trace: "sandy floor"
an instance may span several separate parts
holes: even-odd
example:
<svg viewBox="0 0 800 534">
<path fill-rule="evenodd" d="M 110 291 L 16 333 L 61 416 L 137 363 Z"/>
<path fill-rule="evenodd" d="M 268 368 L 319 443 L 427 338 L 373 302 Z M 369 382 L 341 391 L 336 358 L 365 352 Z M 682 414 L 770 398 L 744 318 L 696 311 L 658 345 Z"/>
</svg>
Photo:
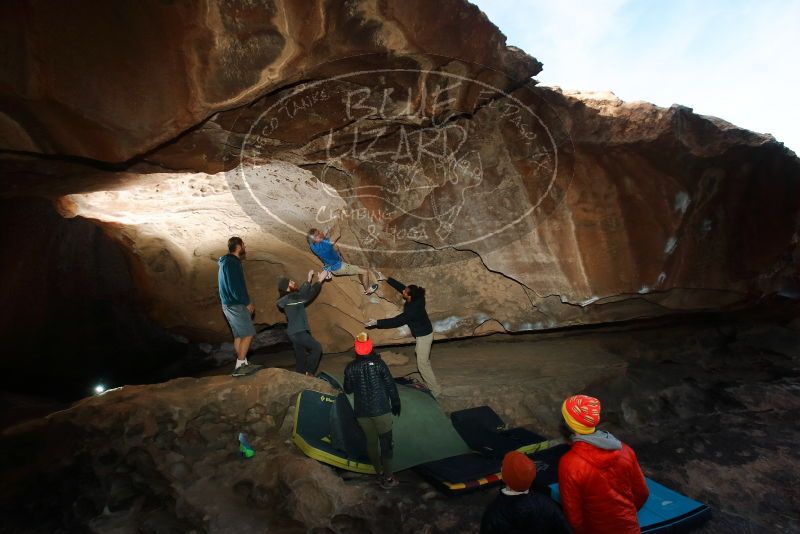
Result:
<svg viewBox="0 0 800 534">
<path fill-rule="evenodd" d="M 625 372 L 627 362 L 623 355 L 613 353 L 597 342 L 605 337 L 616 338 L 618 333 L 594 333 L 567 337 L 534 335 L 501 336 L 434 343 L 432 351 L 432 364 L 444 391 L 443 405 L 447 411 L 498 400 L 497 410 L 504 412 L 507 424 L 528 425 L 539 423 L 547 427 L 551 426 L 550 415 L 557 413 L 562 398 L 584 388 L 593 381 L 611 378 Z M 378 352 L 402 355 L 409 361 L 404 365 L 389 364 L 394 376 L 410 375 L 418 379 L 413 345 L 378 347 Z M 283 350 L 275 353 L 250 355 L 249 361 L 271 367 L 294 368 L 294 356 L 292 350 Z M 342 375 L 345 366 L 353 357 L 352 353 L 324 354 L 319 370 Z M 534 391 L 537 403 L 541 403 L 543 394 L 552 393 L 553 406 L 541 406 L 526 401 L 523 397 L 531 398 Z M 206 372 L 203 376 L 227 373 L 232 370 L 231 366 Z M 520 401 L 518 406 L 513 405 L 512 400 Z M 538 421 L 537 414 L 546 416 Z"/>
</svg>

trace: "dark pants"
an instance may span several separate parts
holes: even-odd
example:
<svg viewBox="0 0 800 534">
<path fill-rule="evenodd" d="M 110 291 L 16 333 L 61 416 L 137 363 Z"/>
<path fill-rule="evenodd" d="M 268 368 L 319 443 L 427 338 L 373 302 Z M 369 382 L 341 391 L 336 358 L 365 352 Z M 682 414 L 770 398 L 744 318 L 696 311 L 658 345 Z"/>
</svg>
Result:
<svg viewBox="0 0 800 534">
<path fill-rule="evenodd" d="M 393 440 L 392 429 L 393 421 L 391 412 L 377 417 L 360 417 L 356 419 L 366 435 L 368 454 L 371 462 L 375 469 L 376 474 L 380 475 L 386 478 L 391 478 L 393 474 L 392 468 L 393 450 Z"/>
<path fill-rule="evenodd" d="M 295 352 L 296 366 L 296 371 L 302 374 L 306 373 L 315 374 L 321 357 L 322 351 L 321 345 L 317 340 L 313 338 L 309 331 L 300 332 L 288 335 Z"/>
</svg>

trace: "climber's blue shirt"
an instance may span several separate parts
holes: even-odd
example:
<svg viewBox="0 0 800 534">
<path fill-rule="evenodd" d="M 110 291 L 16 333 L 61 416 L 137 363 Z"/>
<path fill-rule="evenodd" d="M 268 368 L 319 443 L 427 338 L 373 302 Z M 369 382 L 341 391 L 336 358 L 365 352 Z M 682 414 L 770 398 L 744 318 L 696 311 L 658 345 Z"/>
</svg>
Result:
<svg viewBox="0 0 800 534">
<path fill-rule="evenodd" d="M 331 271 L 335 271 L 341 268 L 342 264 L 342 260 L 338 253 L 334 248 L 334 245 L 326 238 L 317 243 L 311 243 L 310 247 L 312 251 L 323 263 L 325 270 Z"/>
</svg>

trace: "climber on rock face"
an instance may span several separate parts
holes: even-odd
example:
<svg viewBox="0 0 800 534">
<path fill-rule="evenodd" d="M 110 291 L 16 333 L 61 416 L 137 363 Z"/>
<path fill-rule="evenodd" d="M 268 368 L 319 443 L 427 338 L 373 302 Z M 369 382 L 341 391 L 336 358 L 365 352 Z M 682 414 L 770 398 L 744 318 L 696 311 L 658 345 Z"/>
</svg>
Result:
<svg viewBox="0 0 800 534">
<path fill-rule="evenodd" d="M 311 334 L 305 308 L 319 293 L 323 282 L 328 279 L 329 273 L 326 269 L 318 273 L 316 282 L 312 283 L 315 271 L 311 270 L 308 274 L 307 281 L 298 287 L 295 281 L 285 277 L 280 278 L 278 282 L 279 299 L 276 304 L 286 315 L 288 324 L 287 329 L 287 334 L 292 344 L 295 354 L 297 372 L 309 376 L 315 376 L 322 353 L 322 346 Z"/>
<path fill-rule="evenodd" d="M 255 309 L 249 297 L 246 286 L 242 264 L 242 260 L 246 254 L 246 248 L 242 239 L 235 236 L 228 240 L 228 254 L 219 258 L 218 283 L 223 312 L 234 336 L 234 346 L 237 358 L 233 376 L 241 376 L 249 374 L 261 368 L 258 364 L 249 364 L 246 357 L 252 340 L 256 332 L 252 320 L 252 315 Z"/>
<path fill-rule="evenodd" d="M 344 262 L 340 254 L 335 247 L 336 242 L 340 239 L 341 234 L 337 223 L 325 232 L 315 228 L 310 229 L 307 234 L 307 240 L 311 250 L 323 263 L 323 268 L 334 276 L 359 276 L 365 295 L 369 295 L 375 292 L 379 287 L 378 283 L 370 283 L 371 272 L 361 267 Z M 376 281 L 385 280 L 380 272 L 375 272 Z"/>
<path fill-rule="evenodd" d="M 396 328 L 407 325 L 416 340 L 416 345 L 415 349 L 418 369 L 423 380 L 435 398 L 441 394 L 441 389 L 437 381 L 430 363 L 430 354 L 433 337 L 433 329 L 425 307 L 425 288 L 414 285 L 407 286 L 390 277 L 386 282 L 400 292 L 404 301 L 402 313 L 394 317 L 379 320 L 371 319 L 364 324 L 368 328 L 377 328 L 381 329 Z"/>
</svg>

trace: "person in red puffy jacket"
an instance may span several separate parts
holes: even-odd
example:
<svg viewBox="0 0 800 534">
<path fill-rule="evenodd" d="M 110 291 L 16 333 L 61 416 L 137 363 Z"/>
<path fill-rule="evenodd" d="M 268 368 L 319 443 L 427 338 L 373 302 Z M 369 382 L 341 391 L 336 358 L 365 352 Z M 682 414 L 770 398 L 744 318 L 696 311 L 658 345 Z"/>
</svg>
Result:
<svg viewBox="0 0 800 534">
<path fill-rule="evenodd" d="M 577 395 L 566 399 L 562 405 L 562 414 L 572 442 L 571 449 L 561 458 L 558 469 L 559 486 L 561 502 L 565 516 L 576 534 L 640 534 L 637 512 L 645 503 L 649 495 L 645 479 L 633 450 L 606 431 L 595 429 L 600 421 L 600 403 L 597 399 L 583 395 Z"/>
</svg>

